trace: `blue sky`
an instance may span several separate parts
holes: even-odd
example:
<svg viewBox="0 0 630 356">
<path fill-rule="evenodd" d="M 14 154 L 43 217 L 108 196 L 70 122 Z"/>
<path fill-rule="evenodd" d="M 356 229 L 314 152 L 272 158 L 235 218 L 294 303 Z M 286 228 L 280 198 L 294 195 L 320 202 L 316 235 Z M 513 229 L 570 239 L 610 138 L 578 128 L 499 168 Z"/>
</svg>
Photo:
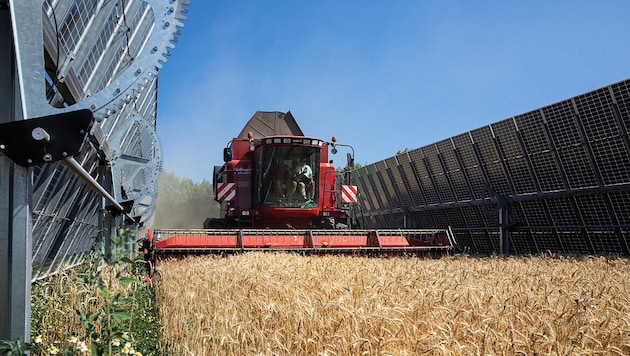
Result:
<svg viewBox="0 0 630 356">
<path fill-rule="evenodd" d="M 517 1 L 427 1 L 413 0 L 383 1 L 328 0 L 310 1 L 213 1 L 191 0 L 188 17 L 176 48 L 159 75 L 158 128 L 166 170 L 198 182 L 212 179 L 212 166 L 222 164 L 222 149 L 238 133 L 257 110 L 292 112 L 305 134 L 328 140 L 335 134 L 338 142 L 353 145 L 358 163 L 369 164 L 395 155 L 398 150 L 416 148 L 568 98 L 630 77 L 630 0 Z M 345 163 L 345 152 L 334 157 L 337 164 Z"/>
</svg>

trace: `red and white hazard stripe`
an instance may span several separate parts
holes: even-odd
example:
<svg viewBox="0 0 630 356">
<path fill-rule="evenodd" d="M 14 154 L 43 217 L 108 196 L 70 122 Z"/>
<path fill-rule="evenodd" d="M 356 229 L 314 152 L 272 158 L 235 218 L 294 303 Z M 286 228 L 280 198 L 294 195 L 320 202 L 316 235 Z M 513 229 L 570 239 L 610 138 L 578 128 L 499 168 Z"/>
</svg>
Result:
<svg viewBox="0 0 630 356">
<path fill-rule="evenodd" d="M 347 203 L 356 203 L 357 201 L 357 186 L 353 185 L 342 185 L 342 202 Z"/>
<path fill-rule="evenodd" d="M 231 201 L 236 197 L 235 183 L 218 183 L 217 188 L 217 200 L 220 201 Z"/>
</svg>

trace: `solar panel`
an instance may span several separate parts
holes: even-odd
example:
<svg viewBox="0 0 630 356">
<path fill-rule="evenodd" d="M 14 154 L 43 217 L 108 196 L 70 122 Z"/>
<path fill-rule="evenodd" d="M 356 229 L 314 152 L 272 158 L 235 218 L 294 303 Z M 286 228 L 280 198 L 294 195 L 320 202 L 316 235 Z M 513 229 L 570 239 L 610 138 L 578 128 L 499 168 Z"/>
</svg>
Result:
<svg viewBox="0 0 630 356">
<path fill-rule="evenodd" d="M 397 173 L 392 166 L 396 161 L 388 159 L 388 176 L 396 181 L 398 199 L 412 211 L 411 216 L 416 227 L 452 228 L 464 249 L 479 253 L 499 252 L 499 228 L 509 229 L 512 253 L 532 253 L 553 252 L 577 254 L 628 254 L 628 233 L 630 227 L 630 139 L 628 128 L 630 124 L 630 79 L 488 125 L 408 152 L 398 156 Z M 508 209 L 508 221 L 501 223 L 498 218 L 498 208 Z M 381 168 L 373 169 L 368 166 L 367 171 L 385 181 Z M 381 188 L 378 195 L 385 196 Z"/>
</svg>

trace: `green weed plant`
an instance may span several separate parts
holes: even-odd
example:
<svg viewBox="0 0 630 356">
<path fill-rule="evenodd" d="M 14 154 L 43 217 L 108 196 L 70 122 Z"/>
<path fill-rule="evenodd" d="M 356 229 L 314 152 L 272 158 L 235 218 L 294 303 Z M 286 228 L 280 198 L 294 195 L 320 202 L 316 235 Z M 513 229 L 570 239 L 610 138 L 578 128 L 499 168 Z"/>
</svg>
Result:
<svg viewBox="0 0 630 356">
<path fill-rule="evenodd" d="M 99 249 L 94 249 L 87 262 L 81 267 L 65 271 L 33 285 L 32 316 L 32 339 L 30 344 L 19 341 L 0 341 L 0 355 L 24 355 L 29 349 L 32 355 L 90 355 L 99 356 L 136 355 L 159 355 L 159 323 L 154 305 L 154 289 L 142 282 L 145 269 L 145 261 L 129 259 L 130 253 L 123 246 L 131 233 L 131 229 L 120 229 L 118 237 L 111 237 L 113 247 L 110 254 L 101 253 Z"/>
</svg>

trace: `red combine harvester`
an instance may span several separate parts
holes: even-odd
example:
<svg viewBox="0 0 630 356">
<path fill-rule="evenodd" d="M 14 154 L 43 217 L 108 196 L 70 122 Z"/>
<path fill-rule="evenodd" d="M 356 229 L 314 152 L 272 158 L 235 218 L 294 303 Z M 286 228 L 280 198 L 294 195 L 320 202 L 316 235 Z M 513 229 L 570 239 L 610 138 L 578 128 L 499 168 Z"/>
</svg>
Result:
<svg viewBox="0 0 630 356">
<path fill-rule="evenodd" d="M 351 184 L 349 173 L 336 171 L 328 151 L 336 155 L 338 146 L 353 148 L 348 145 L 338 144 L 334 135 L 331 142 L 304 135 L 290 112 L 256 112 L 238 136 L 232 140 L 224 150 L 224 165 L 214 167 L 214 180 L 215 198 L 221 205 L 222 218 L 208 219 L 204 222 L 204 229 L 184 230 L 149 230 L 145 247 L 150 259 L 184 254 L 235 253 L 254 250 L 271 251 L 285 250 L 306 253 L 414 253 L 430 251 L 447 251 L 453 248 L 453 239 L 447 230 L 393 229 L 361 229 L 352 211 L 357 199 L 357 187 Z M 354 165 L 354 152 L 347 154 L 348 165 Z"/>
</svg>

